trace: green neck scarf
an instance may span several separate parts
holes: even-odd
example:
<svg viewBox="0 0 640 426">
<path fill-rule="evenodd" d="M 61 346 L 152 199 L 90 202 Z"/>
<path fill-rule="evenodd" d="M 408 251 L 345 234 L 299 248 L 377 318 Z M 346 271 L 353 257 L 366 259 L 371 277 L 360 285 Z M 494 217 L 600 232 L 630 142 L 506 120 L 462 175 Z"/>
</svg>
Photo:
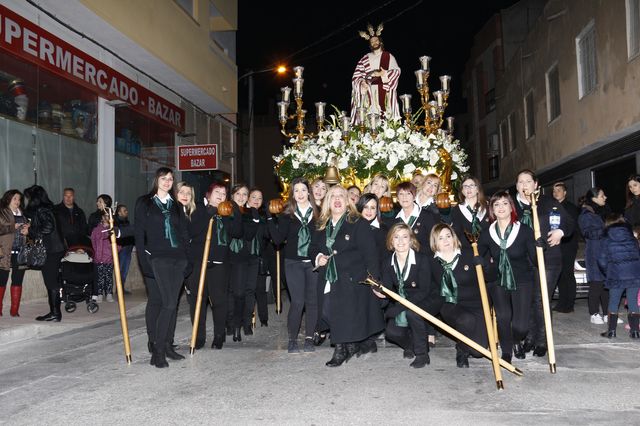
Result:
<svg viewBox="0 0 640 426">
<path fill-rule="evenodd" d="M 229 246 L 232 252 L 236 253 L 236 254 L 240 252 L 243 248 L 244 247 L 244 243 L 243 239 L 241 239 L 233 238 Z"/>
<path fill-rule="evenodd" d="M 221 216 L 217 214 L 215 216 L 216 228 L 217 244 L 221 246 L 227 246 L 228 244 L 228 238 L 226 230 Z"/>
<path fill-rule="evenodd" d="M 533 229 L 533 225 L 532 216 L 531 206 L 526 204 L 522 203 L 518 197 L 516 197 L 518 204 L 522 210 L 523 212 L 522 216 L 519 219 L 521 223 L 528 226 L 532 229 Z"/>
<path fill-rule="evenodd" d="M 260 222 L 256 236 L 252 239 L 251 243 L 250 254 L 256 256 L 260 256 L 261 254 L 261 245 L 260 243 L 263 237 L 263 230 L 262 226 L 264 222 L 262 218 L 260 218 Z"/>
<path fill-rule="evenodd" d="M 177 237 L 174 229 L 171 223 L 171 209 L 173 204 L 173 200 L 169 197 L 166 204 L 162 203 L 158 196 L 154 196 L 153 199 L 156 205 L 160 210 L 164 217 L 164 227 L 165 239 L 168 239 L 172 248 L 177 248 L 178 244 Z"/>
<path fill-rule="evenodd" d="M 302 214 L 297 205 L 296 206 L 296 213 L 301 220 L 301 226 L 298 232 L 298 239 L 297 252 L 298 256 L 304 257 L 308 256 L 308 250 L 311 240 L 311 236 L 309 226 L 309 222 L 314 208 L 308 208 L 304 216 Z"/>
<path fill-rule="evenodd" d="M 468 204 L 466 207 L 471 214 L 472 216 L 471 226 L 472 228 L 472 233 L 475 237 L 479 235 L 481 231 L 481 227 L 480 222 L 478 218 L 478 211 L 477 207 L 472 209 Z"/>
<path fill-rule="evenodd" d="M 441 294 L 445 299 L 446 302 L 456 304 L 457 302 L 457 283 L 455 277 L 453 273 L 453 268 L 460 256 L 459 252 L 451 262 L 447 262 L 439 256 L 437 258 L 441 264 L 443 268 L 443 274 L 441 280 Z"/>
<path fill-rule="evenodd" d="M 401 271 L 397 258 L 397 255 L 394 254 L 393 259 L 394 265 L 394 269 L 398 283 L 398 293 L 402 298 L 406 299 L 407 295 L 405 289 L 404 277 L 407 271 L 409 263 L 409 253 L 405 259 L 405 263 Z M 397 315 L 396 315 L 394 319 L 396 326 L 403 327 L 408 327 L 408 322 L 406 314 L 406 310 L 404 310 Z"/>
<path fill-rule="evenodd" d="M 507 240 L 513 228 L 513 223 L 510 223 L 506 229 L 503 236 L 500 235 L 500 229 L 497 222 L 496 224 L 496 233 L 500 241 L 500 252 L 498 269 L 500 273 L 500 285 L 507 290 L 512 291 L 516 289 L 516 283 L 513 272 L 507 252 Z"/>
<path fill-rule="evenodd" d="M 408 226 L 412 228 L 414 223 L 416 222 L 417 218 L 416 216 L 410 216 L 408 220 Z"/>
<path fill-rule="evenodd" d="M 333 247 L 337 235 L 345 219 L 346 215 L 345 213 L 339 220 L 335 226 L 330 218 L 325 229 L 326 237 L 326 246 L 329 252 L 329 256 L 333 254 Z M 326 280 L 332 283 L 336 282 L 338 279 L 337 267 L 335 261 L 335 257 L 331 256 L 327 264 L 325 275 Z"/>
</svg>

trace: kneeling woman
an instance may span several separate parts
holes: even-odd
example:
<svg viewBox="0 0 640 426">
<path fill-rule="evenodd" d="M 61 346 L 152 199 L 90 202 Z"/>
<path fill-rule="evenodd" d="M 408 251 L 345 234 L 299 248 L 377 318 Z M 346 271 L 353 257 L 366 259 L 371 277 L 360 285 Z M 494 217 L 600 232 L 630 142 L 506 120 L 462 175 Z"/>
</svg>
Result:
<svg viewBox="0 0 640 426">
<path fill-rule="evenodd" d="M 349 359 L 359 351 L 359 343 L 384 329 L 384 323 L 380 303 L 369 287 L 359 283 L 366 279 L 369 273 L 375 278 L 379 277 L 378 251 L 368 222 L 362 219 L 349 199 L 346 189 L 340 186 L 330 188 L 323 202 L 321 215 L 318 221 L 317 231 L 313 234 L 309 254 L 317 266 L 321 266 L 319 284 L 324 287 L 319 305 L 322 319 L 328 323 L 331 331 L 331 340 L 335 345 L 335 351 L 332 358 L 326 365 L 332 367 L 338 366 Z"/>
<path fill-rule="evenodd" d="M 455 329 L 482 346 L 487 347 L 486 325 L 485 326 L 479 289 L 473 256 L 469 248 L 461 252 L 461 244 L 451 226 L 444 224 L 438 224 L 432 229 L 430 241 L 435 255 L 432 261 L 432 270 L 434 283 L 439 283 L 440 293 L 445 302 L 440 310 L 443 319 Z M 456 345 L 456 363 L 459 368 L 469 368 L 468 359 L 470 352 L 477 357 L 482 356 L 459 341 Z"/>
<path fill-rule="evenodd" d="M 442 303 L 436 286 L 432 283 L 429 257 L 419 252 L 420 244 L 408 224 L 396 223 L 391 228 L 387 237 L 387 249 L 393 250 L 393 254 L 383 262 L 383 282 L 394 289 L 398 294 L 433 315 L 437 314 Z M 394 303 L 387 307 L 385 315 L 387 319 L 386 334 L 387 339 L 403 348 L 405 358 L 415 358 L 409 366 L 416 368 L 421 368 L 430 363 L 428 352 L 429 348 L 426 337 L 427 333 L 427 322 L 422 317 L 398 303 Z"/>
</svg>

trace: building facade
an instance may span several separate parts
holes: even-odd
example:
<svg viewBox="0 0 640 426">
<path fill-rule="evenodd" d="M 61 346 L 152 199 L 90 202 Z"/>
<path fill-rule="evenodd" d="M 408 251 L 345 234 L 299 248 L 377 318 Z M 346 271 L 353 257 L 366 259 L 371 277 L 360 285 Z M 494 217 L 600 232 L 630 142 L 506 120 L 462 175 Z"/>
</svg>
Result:
<svg viewBox="0 0 640 426">
<path fill-rule="evenodd" d="M 222 0 L 140 0 L 133 2 L 122 0 L 103 1 L 97 0 L 2 0 L 0 4 L 0 142 L 0 187 L 23 189 L 35 183 L 44 186 L 55 203 L 60 200 L 63 188 L 74 187 L 79 206 L 89 212 L 95 210 L 94 201 L 99 193 L 110 194 L 116 202 L 132 205 L 137 197 L 149 190 L 155 169 L 161 165 L 178 169 L 178 146 L 216 144 L 217 170 L 200 170 L 197 162 L 183 164 L 176 177 L 195 183 L 200 193 L 213 178 L 234 181 L 235 167 L 237 95 L 237 71 L 235 61 L 235 32 L 237 28 L 237 2 Z"/>
<path fill-rule="evenodd" d="M 570 197 L 575 200 L 594 185 L 604 189 L 614 210 L 621 211 L 624 206 L 626 178 L 640 169 L 640 114 L 637 103 L 640 86 L 640 0 L 550 0 L 545 3 L 540 15 L 514 51 L 495 87 L 498 148 L 494 155 L 498 161 L 497 175 L 482 175 L 482 180 L 492 187 L 508 187 L 513 185 L 518 169 L 529 168 L 536 171 L 542 185 L 547 186 L 562 180 L 567 184 Z"/>
</svg>

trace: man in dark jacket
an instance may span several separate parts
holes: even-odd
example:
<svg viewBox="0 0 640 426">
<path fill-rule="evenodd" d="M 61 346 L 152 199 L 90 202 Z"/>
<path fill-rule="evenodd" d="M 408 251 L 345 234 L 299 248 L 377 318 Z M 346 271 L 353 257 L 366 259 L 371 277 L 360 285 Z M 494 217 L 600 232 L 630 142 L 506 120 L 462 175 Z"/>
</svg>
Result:
<svg viewBox="0 0 640 426">
<path fill-rule="evenodd" d="M 579 232 L 573 232 L 570 236 L 562 238 L 561 243 L 562 263 L 562 267 L 558 285 L 559 298 L 558 302 L 553 308 L 554 311 L 565 313 L 573 312 L 576 293 L 576 282 L 574 272 L 574 265 L 578 248 Z M 567 192 L 565 182 L 558 182 L 553 185 L 553 196 L 562 206 L 573 219 L 577 223 L 580 212 L 579 208 L 574 204 L 567 200 Z"/>
<path fill-rule="evenodd" d="M 65 242 L 66 248 L 77 245 L 82 245 L 91 246 L 90 240 L 87 237 L 87 222 L 85 214 L 81 208 L 75 202 L 75 192 L 73 188 L 65 188 L 63 192 L 63 199 L 61 203 L 55 206 L 55 212 L 60 226 L 60 230 Z"/>
</svg>

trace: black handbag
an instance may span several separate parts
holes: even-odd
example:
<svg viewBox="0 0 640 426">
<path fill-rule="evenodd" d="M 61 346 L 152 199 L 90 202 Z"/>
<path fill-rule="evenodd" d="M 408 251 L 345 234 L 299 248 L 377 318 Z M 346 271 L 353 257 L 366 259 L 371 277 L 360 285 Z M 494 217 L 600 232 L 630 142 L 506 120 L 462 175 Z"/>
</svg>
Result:
<svg viewBox="0 0 640 426">
<path fill-rule="evenodd" d="M 43 266 L 46 260 L 47 254 L 46 249 L 41 239 L 36 240 L 28 240 L 21 248 L 17 256 L 17 261 L 19 265 L 25 265 L 31 268 L 38 268 Z"/>
</svg>

